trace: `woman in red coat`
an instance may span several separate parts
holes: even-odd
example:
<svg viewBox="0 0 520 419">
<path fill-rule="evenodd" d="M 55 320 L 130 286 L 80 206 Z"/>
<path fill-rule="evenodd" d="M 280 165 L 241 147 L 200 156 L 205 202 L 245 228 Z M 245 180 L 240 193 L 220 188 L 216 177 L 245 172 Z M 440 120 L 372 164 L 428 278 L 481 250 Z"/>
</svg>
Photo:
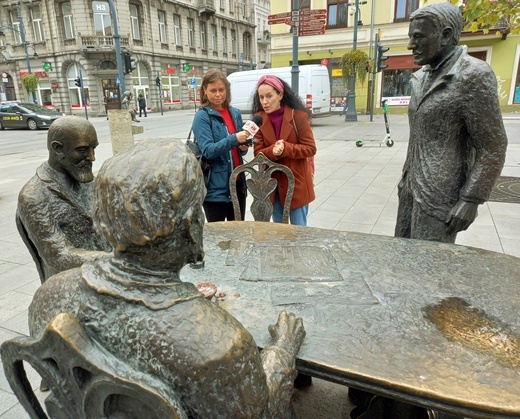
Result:
<svg viewBox="0 0 520 419">
<path fill-rule="evenodd" d="M 291 169 L 295 178 L 295 189 L 291 203 L 290 220 L 291 224 L 307 225 L 308 204 L 313 201 L 315 197 L 310 160 L 316 153 L 316 146 L 311 126 L 309 120 L 309 114 L 303 103 L 286 82 L 277 77 L 270 75 L 264 75 L 259 79 L 253 101 L 253 114 L 259 114 L 263 119 L 263 123 L 256 135 L 257 142 L 254 148 L 255 155 L 261 152 L 270 160 L 284 165 Z M 274 203 L 273 222 L 281 222 L 288 184 L 287 177 L 282 172 L 276 172 L 272 175 L 279 183 L 272 199 Z"/>
</svg>

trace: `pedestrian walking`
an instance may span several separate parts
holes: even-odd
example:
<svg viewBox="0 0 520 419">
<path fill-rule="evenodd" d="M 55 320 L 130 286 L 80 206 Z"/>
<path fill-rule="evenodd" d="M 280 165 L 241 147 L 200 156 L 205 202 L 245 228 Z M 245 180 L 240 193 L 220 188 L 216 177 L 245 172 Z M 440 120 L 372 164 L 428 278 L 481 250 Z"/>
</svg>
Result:
<svg viewBox="0 0 520 419">
<path fill-rule="evenodd" d="M 138 98 L 139 112 L 139 117 L 143 116 L 142 115 L 142 113 L 144 113 L 144 117 L 147 117 L 146 100 L 143 95 L 144 94 L 139 94 Z"/>
</svg>

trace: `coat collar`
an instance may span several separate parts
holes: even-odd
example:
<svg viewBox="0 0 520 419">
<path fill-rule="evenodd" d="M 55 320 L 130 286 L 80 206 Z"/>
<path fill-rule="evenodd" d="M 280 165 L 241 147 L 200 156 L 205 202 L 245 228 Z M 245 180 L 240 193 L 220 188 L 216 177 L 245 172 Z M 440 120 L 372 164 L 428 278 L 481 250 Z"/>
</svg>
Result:
<svg viewBox="0 0 520 419">
<path fill-rule="evenodd" d="M 431 95 L 431 93 L 447 84 L 451 79 L 461 71 L 461 63 L 463 58 L 466 54 L 467 50 L 467 46 L 458 46 L 450 57 L 434 70 L 437 74 L 431 85 L 428 79 L 433 76 L 431 68 L 426 66 L 412 74 L 412 83 L 414 95 L 416 99 L 418 108 L 427 97 Z"/>
</svg>

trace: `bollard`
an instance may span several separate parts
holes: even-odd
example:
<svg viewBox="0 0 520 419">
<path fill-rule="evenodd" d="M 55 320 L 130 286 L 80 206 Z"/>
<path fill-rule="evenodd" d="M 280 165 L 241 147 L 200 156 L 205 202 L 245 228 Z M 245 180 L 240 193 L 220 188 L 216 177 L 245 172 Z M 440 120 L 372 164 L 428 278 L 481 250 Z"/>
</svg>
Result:
<svg viewBox="0 0 520 419">
<path fill-rule="evenodd" d="M 111 138 L 113 154 L 117 154 L 134 146 L 134 134 L 142 133 L 144 131 L 136 129 L 141 127 L 133 127 L 132 122 L 131 115 L 127 109 L 110 109 L 108 112 L 109 126 Z"/>
</svg>

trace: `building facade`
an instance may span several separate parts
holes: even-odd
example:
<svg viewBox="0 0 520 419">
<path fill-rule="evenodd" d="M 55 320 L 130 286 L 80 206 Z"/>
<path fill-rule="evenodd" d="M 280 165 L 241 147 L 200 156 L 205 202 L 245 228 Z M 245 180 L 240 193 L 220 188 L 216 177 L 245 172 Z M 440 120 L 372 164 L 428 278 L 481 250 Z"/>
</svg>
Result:
<svg viewBox="0 0 520 419">
<path fill-rule="evenodd" d="M 425 0 L 375 0 L 359 1 L 358 26 L 354 22 L 356 14 L 355 0 L 302 0 L 299 5 L 303 9 L 323 9 L 327 11 L 325 34 L 298 37 L 298 61 L 300 65 L 322 63 L 329 67 L 331 79 L 332 110 L 341 111 L 346 92 L 340 65 L 340 58 L 347 52 L 352 50 L 355 31 L 357 36 L 357 49 L 364 51 L 373 59 L 375 50 L 376 36 L 388 50 L 384 55 L 390 57 L 384 62 L 388 67 L 381 72 L 371 75 L 364 84 L 356 83 L 356 108 L 358 112 L 368 112 L 373 97 L 375 108 L 379 107 L 382 99 L 387 99 L 390 105 L 406 110 L 410 94 L 408 81 L 411 73 L 416 70 L 411 52 L 407 50 L 409 19 L 411 13 L 424 5 Z M 510 34 L 504 38 L 500 32 L 493 30 L 488 34 L 463 32 L 460 43 L 468 46 L 469 53 L 486 61 L 493 69 L 497 77 L 501 106 L 504 111 L 520 111 L 520 36 Z M 271 26 L 271 57 L 273 67 L 292 66 L 293 46 L 293 38 L 291 26 L 282 23 Z M 293 0 L 280 0 L 271 3 L 271 14 L 286 13 L 292 10 Z M 430 4 L 447 0 L 428 0 Z"/>
<path fill-rule="evenodd" d="M 218 67 L 228 74 L 234 71 L 251 68 L 268 59 L 265 37 L 268 1 L 254 0 L 113 0 L 117 25 L 117 34 L 109 1 L 73 0 L 37 1 L 0 0 L 0 24 L 5 37 L 1 43 L 0 69 L 2 73 L 1 100 L 32 100 L 25 90 L 21 78 L 30 71 L 39 77 L 39 86 L 35 93 L 37 102 L 49 107 L 54 107 L 66 113 L 84 112 L 85 106 L 94 115 L 104 115 L 107 109 L 120 107 L 121 81 L 136 99 L 141 94 L 146 98 L 148 106 L 157 110 L 161 105 L 166 110 L 192 107 L 199 98 L 199 88 L 202 77 L 209 68 Z M 135 69 L 120 81 L 114 36 L 118 35 L 121 53 L 131 56 Z M 82 77 L 84 90 L 76 85 L 78 76 Z M 21 35 L 25 35 L 25 46 Z M 259 34 L 257 26 L 262 28 Z"/>
</svg>

